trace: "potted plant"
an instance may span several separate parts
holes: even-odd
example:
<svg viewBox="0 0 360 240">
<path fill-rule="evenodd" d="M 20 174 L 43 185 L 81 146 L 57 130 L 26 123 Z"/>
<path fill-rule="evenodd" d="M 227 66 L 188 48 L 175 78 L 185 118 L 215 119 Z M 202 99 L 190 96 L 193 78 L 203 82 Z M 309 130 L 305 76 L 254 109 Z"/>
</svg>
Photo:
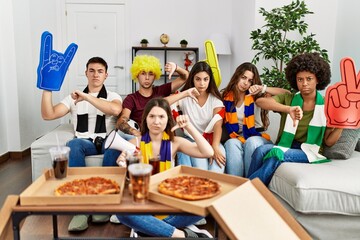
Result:
<svg viewBox="0 0 360 240">
<path fill-rule="evenodd" d="M 188 43 L 187 40 L 183 39 L 180 41 L 180 44 L 182 48 L 186 48 Z"/>
<path fill-rule="evenodd" d="M 305 14 L 313 14 L 313 12 L 309 11 L 304 1 L 295 0 L 290 4 L 279 8 L 275 8 L 270 11 L 266 11 L 264 8 L 260 8 L 259 13 L 263 15 L 266 22 L 262 29 L 258 29 L 251 32 L 251 38 L 253 41 L 252 49 L 257 51 L 252 61 L 255 64 L 259 62 L 261 57 L 262 60 L 269 60 L 273 63 L 268 67 L 263 67 L 262 70 L 261 76 L 263 83 L 271 86 L 284 88 L 290 90 L 291 88 L 286 80 L 284 71 L 286 63 L 290 61 L 292 57 L 305 52 L 318 52 L 329 63 L 329 59 L 327 54 L 327 50 L 321 49 L 318 43 L 314 38 L 315 34 L 312 33 L 308 34 L 306 33 L 308 25 L 304 20 Z M 292 36 L 297 35 L 292 32 L 298 33 L 300 37 L 294 40 L 289 38 L 290 32 Z"/>
<path fill-rule="evenodd" d="M 148 42 L 149 43 L 147 39 L 142 39 L 140 42 L 141 46 L 143 47 L 147 47 Z"/>
</svg>

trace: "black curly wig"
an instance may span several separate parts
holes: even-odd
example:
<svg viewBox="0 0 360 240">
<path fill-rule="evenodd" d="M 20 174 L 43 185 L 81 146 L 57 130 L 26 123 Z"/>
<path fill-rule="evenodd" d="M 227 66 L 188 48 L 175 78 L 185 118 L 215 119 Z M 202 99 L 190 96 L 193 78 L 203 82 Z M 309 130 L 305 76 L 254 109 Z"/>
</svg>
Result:
<svg viewBox="0 0 360 240">
<path fill-rule="evenodd" d="M 285 70 L 286 79 L 289 83 L 291 87 L 297 91 L 299 90 L 297 86 L 296 76 L 298 72 L 306 71 L 313 73 L 316 77 L 318 81 L 316 88 L 318 90 L 324 90 L 331 80 L 330 78 L 331 76 L 330 65 L 321 57 L 319 53 L 303 53 L 292 58 L 288 64 Z"/>
</svg>

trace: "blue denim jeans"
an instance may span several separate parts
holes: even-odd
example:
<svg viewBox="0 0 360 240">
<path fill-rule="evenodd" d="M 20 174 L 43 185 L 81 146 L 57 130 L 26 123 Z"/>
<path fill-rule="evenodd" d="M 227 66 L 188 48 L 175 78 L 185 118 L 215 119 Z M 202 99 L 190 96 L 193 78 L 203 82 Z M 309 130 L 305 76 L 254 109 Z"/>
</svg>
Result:
<svg viewBox="0 0 360 240">
<path fill-rule="evenodd" d="M 184 165 L 194 167 L 219 173 L 224 173 L 225 169 L 225 166 L 219 166 L 214 159 L 213 163 L 210 166 L 208 158 L 197 158 L 191 157 L 181 152 L 177 152 L 178 161 L 178 165 Z M 225 157 L 225 149 L 224 147 L 221 143 L 219 146 L 220 150 Z M 189 141 L 194 142 L 194 140 L 187 136 L 183 137 L 189 140 Z"/>
<path fill-rule="evenodd" d="M 86 156 L 97 155 L 99 154 L 96 148 L 94 143 L 88 139 L 76 138 L 75 138 L 71 140 L 66 144 L 69 148 L 70 146 L 69 161 L 69 167 L 84 167 L 86 166 L 85 159 Z M 116 160 L 120 153 L 121 152 L 113 149 L 104 150 L 104 146 L 103 145 L 101 154 L 104 154 L 102 166 L 117 166 L 116 161 Z"/>
<path fill-rule="evenodd" d="M 171 237 L 176 228 L 183 228 L 187 226 L 191 225 L 203 218 L 202 216 L 188 215 L 172 215 L 168 216 L 162 220 L 159 219 L 151 215 L 117 215 L 117 218 L 125 225 L 133 229 L 138 232 L 143 233 L 150 236 L 157 237 Z"/>
<path fill-rule="evenodd" d="M 259 147 L 255 150 L 253 154 L 252 159 L 249 170 L 249 179 L 253 179 L 257 177 L 267 186 L 270 182 L 273 175 L 278 167 L 284 162 L 308 163 L 307 155 L 300 149 L 300 144 L 295 144 L 288 150 L 284 154 L 284 160 L 282 161 L 278 160 L 276 157 L 272 157 L 265 160 L 263 160 L 264 156 L 271 150 L 274 145 L 272 144 L 267 144 Z"/>
<path fill-rule="evenodd" d="M 226 154 L 226 165 L 225 172 L 229 174 L 243 177 L 247 177 L 251 161 L 251 157 L 256 148 L 262 145 L 273 143 L 267 140 L 262 137 L 258 136 L 253 136 L 248 138 L 244 144 L 240 140 L 233 138 L 226 141 L 224 145 Z"/>
</svg>

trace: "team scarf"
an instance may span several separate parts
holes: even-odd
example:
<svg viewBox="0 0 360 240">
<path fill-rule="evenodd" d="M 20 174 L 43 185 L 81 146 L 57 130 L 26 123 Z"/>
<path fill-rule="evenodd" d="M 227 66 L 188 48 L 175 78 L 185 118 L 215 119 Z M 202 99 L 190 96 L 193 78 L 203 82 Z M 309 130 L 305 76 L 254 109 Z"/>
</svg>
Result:
<svg viewBox="0 0 360 240">
<path fill-rule="evenodd" d="M 162 172 L 172 167 L 171 156 L 171 143 L 169 135 L 165 132 L 163 132 L 162 140 L 160 150 L 160 172 Z M 141 137 L 140 148 L 143 158 L 144 163 L 149 163 L 149 159 L 153 158 L 154 157 L 153 152 L 151 139 L 149 133 L 147 133 Z"/>
<path fill-rule="evenodd" d="M 88 115 L 90 103 L 87 101 L 82 101 L 77 103 L 77 117 L 76 136 L 79 137 L 87 138 L 89 137 L 94 138 L 98 136 L 105 138 L 106 136 L 106 129 L 105 114 L 98 109 L 97 108 L 96 126 L 95 124 L 94 135 L 92 136 L 91 137 L 88 128 Z M 103 86 L 98 94 L 97 98 L 100 98 L 107 99 L 107 92 L 105 87 L 103 84 Z M 89 89 L 88 86 L 82 91 L 85 93 L 89 93 Z"/>
<path fill-rule="evenodd" d="M 318 163 L 326 162 L 330 161 L 320 154 L 319 155 L 319 150 L 322 143 L 324 134 L 326 127 L 326 118 L 324 112 L 324 99 L 317 90 L 316 94 L 316 98 L 314 112 L 312 119 L 310 121 L 307 133 L 307 138 L 306 142 L 301 144 L 301 148 L 306 155 L 310 163 Z M 264 160 L 272 157 L 276 157 L 280 161 L 284 161 L 284 154 L 292 145 L 297 128 L 299 122 L 297 122 L 295 128 L 293 125 L 293 120 L 288 113 L 285 123 L 284 130 L 281 136 L 279 143 L 272 148 L 263 159 Z M 300 93 L 301 92 L 297 92 L 292 99 L 291 106 L 303 106 L 303 99 Z"/>
<path fill-rule="evenodd" d="M 238 134 L 239 130 L 239 126 L 238 121 L 237 112 L 234 100 L 233 92 L 231 91 L 224 97 L 225 115 L 225 126 L 229 134 L 230 138 L 236 138 L 245 144 L 246 139 L 252 136 L 260 136 L 266 139 L 266 140 L 270 140 L 270 136 L 265 133 L 260 133 L 256 131 L 255 124 L 255 120 L 254 111 L 255 105 L 253 96 L 249 94 L 249 91 L 246 91 L 244 102 L 244 114 L 243 123 L 242 136 Z"/>
</svg>

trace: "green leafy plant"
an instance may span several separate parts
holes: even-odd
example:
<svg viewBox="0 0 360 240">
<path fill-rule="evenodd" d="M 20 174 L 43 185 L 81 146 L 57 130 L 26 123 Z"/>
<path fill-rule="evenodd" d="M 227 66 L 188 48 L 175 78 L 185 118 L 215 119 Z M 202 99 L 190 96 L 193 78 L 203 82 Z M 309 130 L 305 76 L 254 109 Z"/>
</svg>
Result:
<svg viewBox="0 0 360 240">
<path fill-rule="evenodd" d="M 252 31 L 250 37 L 253 41 L 252 49 L 257 51 L 252 61 L 254 64 L 258 63 L 260 59 L 272 62 L 271 67 L 263 67 L 261 75 L 263 83 L 272 86 L 279 87 L 291 90 L 290 86 L 286 80 L 284 71 L 285 65 L 293 57 L 301 53 L 308 52 L 318 52 L 328 63 L 329 61 L 327 50 L 321 49 L 318 43 L 314 38 L 315 34 L 312 33 L 308 34 L 306 33 L 308 25 L 304 20 L 305 15 L 309 14 L 313 14 L 313 12 L 309 11 L 304 1 L 296 0 L 290 4 L 279 8 L 275 8 L 270 11 L 266 11 L 264 8 L 260 8 L 259 13 L 265 17 L 266 24 L 260 29 Z M 298 34 L 297 40 L 289 39 L 289 33 L 291 32 L 299 33 Z"/>
<path fill-rule="evenodd" d="M 187 40 L 183 39 L 180 41 L 181 46 L 182 45 L 187 45 L 188 44 Z"/>
<path fill-rule="evenodd" d="M 143 39 L 139 42 L 142 44 L 148 44 L 149 43 L 147 39 Z"/>
</svg>

